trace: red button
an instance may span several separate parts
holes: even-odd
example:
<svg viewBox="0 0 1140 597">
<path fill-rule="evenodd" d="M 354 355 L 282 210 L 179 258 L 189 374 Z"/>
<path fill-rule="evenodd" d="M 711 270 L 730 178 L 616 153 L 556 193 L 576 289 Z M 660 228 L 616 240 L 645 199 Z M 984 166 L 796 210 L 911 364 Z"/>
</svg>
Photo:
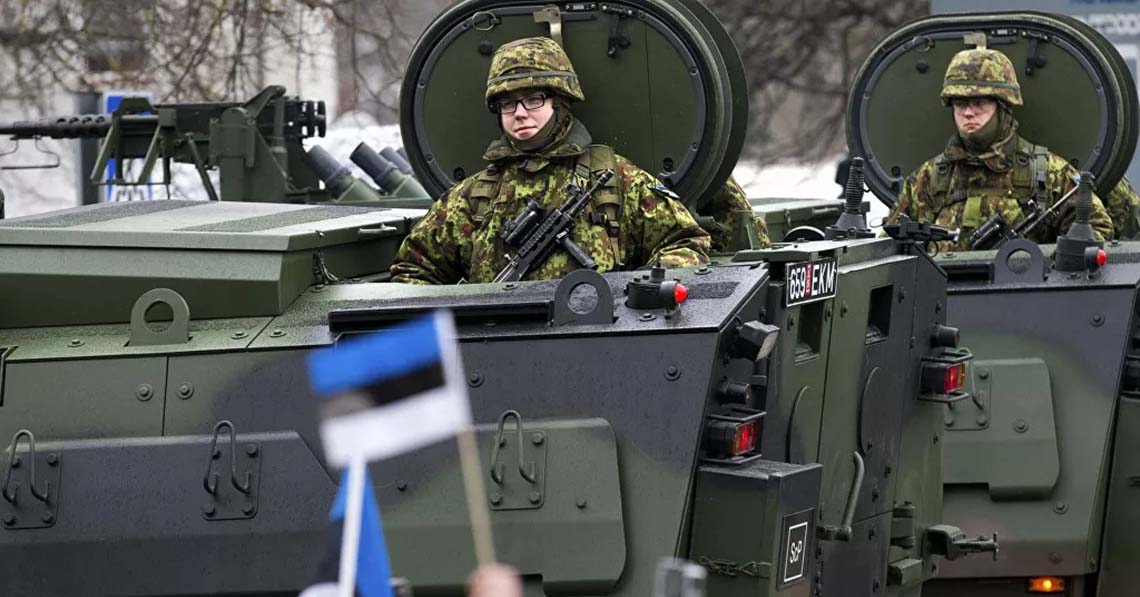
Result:
<svg viewBox="0 0 1140 597">
<path fill-rule="evenodd" d="M 680 283 L 677 283 L 674 290 L 674 299 L 676 304 L 684 303 L 688 296 L 688 292 L 687 288 Z"/>
<path fill-rule="evenodd" d="M 1096 261 L 1099 267 L 1103 267 L 1107 263 L 1108 259 L 1107 254 L 1103 249 L 1099 249 L 1097 253 Z"/>
</svg>

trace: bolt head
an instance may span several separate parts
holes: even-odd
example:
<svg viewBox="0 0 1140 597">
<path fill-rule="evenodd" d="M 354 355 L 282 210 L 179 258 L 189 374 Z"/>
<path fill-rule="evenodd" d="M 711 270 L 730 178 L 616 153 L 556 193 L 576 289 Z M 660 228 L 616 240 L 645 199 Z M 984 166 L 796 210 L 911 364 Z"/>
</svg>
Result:
<svg viewBox="0 0 1140 597">
<path fill-rule="evenodd" d="M 3 524 L 7 526 L 13 526 L 16 522 L 16 518 L 13 514 L 9 513 L 4 515 L 3 520 Z"/>
<path fill-rule="evenodd" d="M 203 513 L 207 516 L 212 516 L 216 514 L 216 507 L 212 504 L 206 504 L 203 508 Z"/>
<path fill-rule="evenodd" d="M 532 492 L 527 496 L 531 504 L 538 504 L 541 500 L 541 494 L 538 492 Z"/>
<path fill-rule="evenodd" d="M 576 507 L 580 509 L 585 509 L 588 503 L 586 499 L 584 498 L 579 497 L 576 501 Z"/>
<path fill-rule="evenodd" d="M 255 510 L 255 506 L 251 503 L 245 503 L 242 508 L 243 513 L 247 515 L 252 515 Z"/>
<path fill-rule="evenodd" d="M 408 484 L 405 480 L 402 480 L 398 481 L 396 486 L 398 491 L 404 491 L 408 488 Z"/>
<path fill-rule="evenodd" d="M 59 458 L 58 454 L 52 453 L 47 455 L 46 461 L 49 466 L 54 466 L 58 464 Z"/>
<path fill-rule="evenodd" d="M 544 434 L 536 432 L 531 435 L 531 439 L 533 444 L 537 446 L 543 444 L 545 439 Z"/>
<path fill-rule="evenodd" d="M 490 502 L 494 505 L 498 505 L 502 503 L 502 495 L 498 493 L 492 493 L 489 497 Z"/>
<path fill-rule="evenodd" d="M 255 444 L 248 444 L 246 447 L 246 454 L 251 457 L 257 456 L 259 451 L 259 447 Z"/>
<path fill-rule="evenodd" d="M 46 524 L 52 524 L 54 521 L 54 515 L 49 512 L 45 513 L 41 516 L 41 521 Z"/>
</svg>

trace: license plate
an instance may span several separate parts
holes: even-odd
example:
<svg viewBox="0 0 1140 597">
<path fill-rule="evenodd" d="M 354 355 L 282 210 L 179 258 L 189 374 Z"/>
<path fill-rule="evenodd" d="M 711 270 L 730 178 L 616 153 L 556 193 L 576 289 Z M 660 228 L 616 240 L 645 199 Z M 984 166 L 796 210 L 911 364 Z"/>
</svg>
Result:
<svg viewBox="0 0 1140 597">
<path fill-rule="evenodd" d="M 807 303 L 834 297 L 836 293 L 838 269 L 836 258 L 825 258 L 814 261 L 786 264 L 785 305 L 790 306 Z"/>
</svg>

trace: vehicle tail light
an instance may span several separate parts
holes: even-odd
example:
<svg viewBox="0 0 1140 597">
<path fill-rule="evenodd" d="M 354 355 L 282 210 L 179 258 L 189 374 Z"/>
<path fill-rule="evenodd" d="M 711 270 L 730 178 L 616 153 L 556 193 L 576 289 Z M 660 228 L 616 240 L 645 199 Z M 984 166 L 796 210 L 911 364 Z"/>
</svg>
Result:
<svg viewBox="0 0 1140 597">
<path fill-rule="evenodd" d="M 735 407 L 723 413 L 709 415 L 704 442 L 707 460 L 730 462 L 738 462 L 758 455 L 759 440 L 764 412 L 740 407 Z"/>
<path fill-rule="evenodd" d="M 1047 576 L 1039 577 L 1029 578 L 1027 592 L 1041 594 L 1056 594 L 1065 592 L 1065 579 L 1060 577 Z"/>
</svg>

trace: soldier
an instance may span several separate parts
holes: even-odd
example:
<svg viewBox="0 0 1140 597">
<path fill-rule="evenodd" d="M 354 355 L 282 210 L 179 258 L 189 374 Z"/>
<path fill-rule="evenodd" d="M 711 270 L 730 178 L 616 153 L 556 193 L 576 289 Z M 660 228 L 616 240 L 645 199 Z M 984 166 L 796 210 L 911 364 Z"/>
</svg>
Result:
<svg viewBox="0 0 1140 597">
<path fill-rule="evenodd" d="M 734 178 L 730 177 L 722 188 L 714 195 L 707 208 L 707 212 L 713 220 L 710 232 L 712 250 L 716 252 L 729 252 L 733 250 L 734 233 L 736 222 L 736 213 L 744 211 L 751 214 L 756 238 L 754 242 L 757 249 L 768 248 L 772 245 L 765 220 L 753 211 L 746 194 Z"/>
<path fill-rule="evenodd" d="M 942 154 L 924 163 L 908 177 L 887 221 L 894 222 L 900 214 L 960 230 L 957 242 L 938 243 L 940 249 L 969 250 L 969 235 L 999 211 L 1011 226 L 1021 221 L 1035 207 L 1042 213 L 1075 186 L 1078 172 L 1063 159 L 1042 146 L 1031 143 L 1017 135 L 1018 124 L 1012 113 L 1012 107 L 1024 104 L 1013 65 L 1002 52 L 979 47 L 957 53 L 948 66 L 941 95 L 944 104 L 950 106 L 957 132 L 949 141 Z M 1073 218 L 1076 201 L 1074 197 L 1046 217 L 1027 236 L 1033 241 L 1050 244 L 1067 229 Z M 1113 224 L 1100 199 L 1094 196 L 1094 208 L 1090 224 L 1101 238 L 1110 239 L 1113 235 Z"/>
<path fill-rule="evenodd" d="M 599 271 L 634 269 L 660 261 L 666 268 L 706 264 L 710 240 L 677 197 L 652 176 L 606 146 L 593 144 L 588 130 L 571 114 L 570 103 L 585 100 L 574 69 L 563 49 L 550 38 L 524 38 L 501 46 L 492 57 L 485 97 L 504 134 L 490 145 L 482 157 L 490 164 L 483 170 L 459 183 L 436 202 L 403 243 L 390 269 L 395 282 L 422 284 L 489 283 L 506 264 L 507 248 L 500 235 L 505 224 L 520 214 L 531 197 L 544 207 L 558 207 L 566 201 L 566 186 L 573 181 L 584 186 L 590 173 L 612 168 L 616 175 L 594 195 L 571 231 L 571 239 L 597 262 Z M 559 249 L 524 278 L 530 280 L 561 278 L 579 267 L 566 251 Z"/>
</svg>

